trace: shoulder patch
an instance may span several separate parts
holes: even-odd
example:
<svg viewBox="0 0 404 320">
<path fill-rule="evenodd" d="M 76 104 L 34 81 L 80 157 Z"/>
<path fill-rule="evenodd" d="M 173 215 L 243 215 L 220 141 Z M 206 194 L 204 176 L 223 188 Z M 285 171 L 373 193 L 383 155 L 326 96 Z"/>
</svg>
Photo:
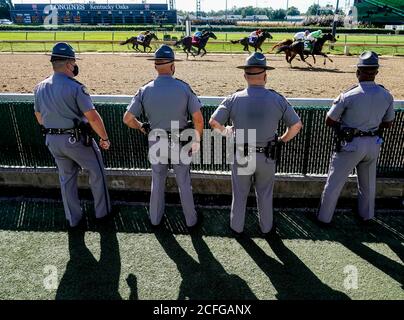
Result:
<svg viewBox="0 0 404 320">
<path fill-rule="evenodd" d="M 90 93 L 86 86 L 84 84 L 83 86 L 82 84 L 81 89 L 84 94 L 89 96 L 90 94 Z"/>
</svg>

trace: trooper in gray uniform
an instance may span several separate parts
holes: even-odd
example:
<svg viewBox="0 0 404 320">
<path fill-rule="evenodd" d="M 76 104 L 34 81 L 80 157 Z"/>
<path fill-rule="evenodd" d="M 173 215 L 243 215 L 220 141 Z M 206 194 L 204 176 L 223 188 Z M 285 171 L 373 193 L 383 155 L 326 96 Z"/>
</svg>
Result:
<svg viewBox="0 0 404 320">
<path fill-rule="evenodd" d="M 35 100 L 34 105 L 35 115 L 46 137 L 46 145 L 55 159 L 58 168 L 62 195 L 66 218 L 72 228 L 78 226 L 82 218 L 82 213 L 78 194 L 77 179 L 80 168 L 88 170 L 90 178 L 90 184 L 94 199 L 96 217 L 102 220 L 107 220 L 106 216 L 111 212 L 111 206 L 105 178 L 103 160 L 99 149 L 95 141 L 85 134 L 89 125 L 97 133 L 100 138 L 99 146 L 106 150 L 111 146 L 102 120 L 95 108 L 86 87 L 73 78 L 79 73 L 74 49 L 68 43 L 57 43 L 52 50 L 51 58 L 54 74 L 41 82 L 34 88 Z"/>
<path fill-rule="evenodd" d="M 124 123 L 131 128 L 140 130 L 145 134 L 149 134 L 149 157 L 152 169 L 152 178 L 150 204 L 150 218 L 152 225 L 156 226 L 160 224 L 165 211 L 165 187 L 169 163 L 172 162 L 187 226 L 191 228 L 196 226 L 199 221 L 195 208 L 192 191 L 190 172 L 190 165 L 181 161 L 174 161 L 165 153 L 158 159 L 150 152 L 155 144 L 171 134 L 175 122 L 179 130 L 186 129 L 188 122 L 188 115 L 192 115 L 192 120 L 195 130 L 195 138 L 192 143 L 192 154 L 198 151 L 203 128 L 203 117 L 200 110 L 201 104 L 199 100 L 188 84 L 173 77 L 175 70 L 175 56 L 173 51 L 168 45 L 162 45 L 155 53 L 154 58 L 148 60 L 155 61 L 155 68 L 158 74 L 157 78 L 143 86 L 138 90 L 128 107 L 123 119 Z M 179 153 L 181 149 L 180 145 L 170 143 L 170 151 Z M 138 119 L 142 114 L 148 119 L 149 123 L 141 123 Z M 164 132 L 162 136 L 156 137 L 156 132 Z M 150 134 L 148 129 L 152 130 Z"/>
<path fill-rule="evenodd" d="M 260 230 L 267 235 L 273 227 L 273 190 L 276 165 L 276 151 L 280 144 L 286 143 L 296 136 L 301 129 L 302 124 L 299 117 L 285 98 L 273 90 L 264 88 L 268 78 L 266 71 L 274 68 L 267 66 L 266 57 L 261 53 L 255 53 L 247 58 L 245 65 L 237 67 L 244 70 L 244 76 L 248 84 L 247 88 L 231 95 L 225 99 L 215 111 L 210 120 L 211 127 L 225 136 L 236 134 L 236 156 L 240 149 L 242 153 L 255 154 L 251 161 L 255 158 L 255 172 L 244 172 L 238 169 L 244 165 L 237 161 L 232 165 L 232 200 L 230 222 L 231 229 L 238 234 L 243 232 L 247 199 L 250 191 L 251 184 L 255 184 L 259 216 Z M 281 119 L 286 124 L 287 130 L 281 137 L 277 137 L 278 124 Z M 248 129 L 254 129 L 256 133 L 256 140 L 252 141 L 245 137 Z M 238 142 L 238 132 L 244 135 L 244 141 L 249 141 L 247 146 Z M 233 126 L 224 127 L 228 119 L 232 121 Z"/>
<path fill-rule="evenodd" d="M 341 94 L 334 102 L 327 115 L 326 124 L 335 128 L 337 132 L 337 142 L 336 151 L 332 157 L 327 181 L 321 199 L 321 206 L 317 218 L 320 224 L 327 224 L 331 222 L 340 193 L 350 173 L 356 168 L 358 187 L 358 217 L 362 223 L 371 220 L 374 216 L 374 207 L 376 187 L 376 165 L 381 145 L 383 141 L 381 129 L 391 127 L 394 119 L 394 99 L 387 89 L 374 82 L 379 69 L 378 56 L 375 52 L 367 51 L 360 55 L 356 73 L 359 83 Z"/>
</svg>

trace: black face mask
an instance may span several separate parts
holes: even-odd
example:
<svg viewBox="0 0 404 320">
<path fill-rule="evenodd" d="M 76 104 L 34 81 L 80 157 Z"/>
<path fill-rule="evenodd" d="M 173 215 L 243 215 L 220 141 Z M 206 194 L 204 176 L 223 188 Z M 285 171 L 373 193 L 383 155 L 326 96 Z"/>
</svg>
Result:
<svg viewBox="0 0 404 320">
<path fill-rule="evenodd" d="M 72 72 L 73 72 L 74 77 L 76 77 L 79 73 L 79 67 L 76 65 L 74 65 L 74 68 Z"/>
</svg>

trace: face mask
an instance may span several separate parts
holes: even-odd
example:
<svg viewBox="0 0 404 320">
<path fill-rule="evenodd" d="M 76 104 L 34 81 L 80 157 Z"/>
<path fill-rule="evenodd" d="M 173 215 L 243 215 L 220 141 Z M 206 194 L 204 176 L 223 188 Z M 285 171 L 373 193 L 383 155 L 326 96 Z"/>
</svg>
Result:
<svg viewBox="0 0 404 320">
<path fill-rule="evenodd" d="M 79 73 L 79 67 L 76 65 L 73 66 L 74 68 L 72 72 L 75 78 Z"/>
<path fill-rule="evenodd" d="M 79 69 L 78 65 L 74 65 L 73 75 L 76 77 L 79 73 Z"/>
</svg>

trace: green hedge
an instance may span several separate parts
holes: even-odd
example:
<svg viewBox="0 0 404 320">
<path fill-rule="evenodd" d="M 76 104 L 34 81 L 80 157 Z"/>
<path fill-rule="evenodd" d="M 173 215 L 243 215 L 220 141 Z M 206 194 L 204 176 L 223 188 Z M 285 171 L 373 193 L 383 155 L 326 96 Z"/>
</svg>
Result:
<svg viewBox="0 0 404 320">
<path fill-rule="evenodd" d="M 57 31 L 132 31 L 150 29 L 150 30 L 171 31 L 181 31 L 185 32 L 185 26 L 180 26 L 166 25 L 161 28 L 155 25 L 112 25 L 108 26 L 90 25 L 60 25 Z M 395 33 L 395 31 L 378 28 L 359 28 L 355 29 L 339 28 L 337 30 L 338 33 L 355 34 L 390 34 Z M 297 27 L 267 27 L 267 29 L 274 33 L 292 33 L 306 29 L 312 31 L 320 29 L 324 32 L 331 32 L 331 28 L 310 27 L 304 26 L 299 26 Z M 46 30 L 43 25 L 0 25 L 0 31 L 44 31 Z M 256 29 L 256 26 L 232 26 L 225 25 L 221 26 L 212 26 L 212 31 L 217 32 L 250 32 Z M 205 24 L 204 26 L 193 26 L 192 29 L 197 29 L 206 28 Z M 397 34 L 404 34 L 404 30 L 400 30 Z"/>
</svg>

